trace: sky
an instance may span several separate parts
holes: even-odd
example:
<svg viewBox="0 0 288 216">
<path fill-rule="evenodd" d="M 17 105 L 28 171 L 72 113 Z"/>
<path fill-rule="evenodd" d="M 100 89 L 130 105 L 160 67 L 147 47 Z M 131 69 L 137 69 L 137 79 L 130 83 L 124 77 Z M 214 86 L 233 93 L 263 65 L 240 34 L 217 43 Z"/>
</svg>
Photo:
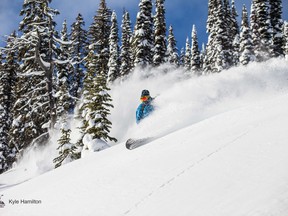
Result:
<svg viewBox="0 0 288 216">
<path fill-rule="evenodd" d="M 206 25 L 207 16 L 208 0 L 165 0 L 166 20 L 167 27 L 172 24 L 177 42 L 177 47 L 180 49 L 185 46 L 186 38 L 191 36 L 192 26 L 195 23 L 198 34 L 199 42 L 201 44 L 207 42 Z M 61 14 L 54 18 L 58 24 L 58 29 L 60 28 L 65 18 L 70 26 L 74 21 L 78 13 L 82 14 L 86 23 L 86 29 L 91 24 L 93 16 L 95 15 L 99 5 L 99 0 L 52 0 L 51 7 L 59 10 Z M 0 34 L 2 42 L 3 40 L 3 36 L 11 33 L 15 29 L 17 29 L 22 18 L 18 15 L 23 5 L 24 0 L 0 0 Z M 138 3 L 139 5 L 140 0 L 106 0 L 107 6 L 111 9 L 116 11 L 119 25 L 121 24 L 123 9 L 125 8 L 130 14 L 133 27 L 136 19 L 136 15 L 139 10 Z M 250 9 L 251 0 L 235 0 L 236 7 L 239 15 L 239 21 L 241 17 L 242 4 L 244 4 Z M 288 21 L 288 0 L 282 0 L 283 4 L 283 19 Z M 3 42 L 0 43 L 3 47 Z M 155 0 L 153 0 L 154 5 Z"/>
</svg>

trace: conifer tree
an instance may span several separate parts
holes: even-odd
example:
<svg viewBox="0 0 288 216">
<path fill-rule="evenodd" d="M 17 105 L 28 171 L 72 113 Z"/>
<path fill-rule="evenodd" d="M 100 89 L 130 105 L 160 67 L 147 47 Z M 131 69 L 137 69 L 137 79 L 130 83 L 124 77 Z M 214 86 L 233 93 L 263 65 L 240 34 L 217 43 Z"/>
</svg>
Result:
<svg viewBox="0 0 288 216">
<path fill-rule="evenodd" d="M 235 30 L 230 28 L 234 25 L 232 24 L 234 24 L 232 18 L 232 9 L 231 11 L 229 0 L 222 0 L 217 3 L 222 5 L 222 9 L 221 9 L 223 12 L 223 18 L 225 21 L 226 26 L 226 30 L 230 29 L 229 30 L 228 34 L 229 36 L 229 42 L 231 42 L 231 38 L 233 38 L 234 31 L 232 34 L 232 31 Z"/>
<path fill-rule="evenodd" d="M 68 36 L 67 31 L 67 24 L 66 19 L 63 23 L 61 33 L 61 38 L 62 44 L 60 44 L 60 52 L 59 57 L 58 57 L 61 62 L 61 64 L 57 64 L 58 73 L 57 82 L 58 80 L 57 87 L 56 99 L 57 101 L 57 111 L 56 109 L 58 120 L 64 113 L 65 112 L 70 112 L 72 108 L 72 98 L 69 92 L 69 88 L 71 84 L 70 84 L 74 69 L 69 59 L 71 59 L 69 47 L 70 45 Z"/>
<path fill-rule="evenodd" d="M 179 64 L 179 60 L 178 51 L 176 43 L 177 43 L 175 38 L 174 35 L 173 31 L 173 27 L 170 25 L 169 29 L 168 40 L 167 50 L 168 62 L 171 64 L 178 66 Z"/>
<path fill-rule="evenodd" d="M 232 15 L 232 11 L 230 5 L 229 0 L 223 0 L 223 3 L 222 2 L 221 4 L 222 0 L 220 0 L 218 4 L 220 5 L 223 4 L 222 8 L 221 7 L 220 11 L 223 11 L 223 18 L 218 15 L 217 16 L 217 20 L 221 22 L 221 23 L 218 27 L 221 32 L 222 26 L 225 30 L 225 32 L 223 32 L 221 38 L 224 54 L 225 64 L 224 69 L 228 69 L 229 67 L 233 66 L 233 45 L 235 38 L 236 38 L 239 31 L 236 19 L 238 17 L 233 17 Z M 233 15 L 237 16 L 237 13 Z M 219 10 L 218 13 L 219 15 Z M 237 26 L 234 25 L 236 24 Z"/>
<path fill-rule="evenodd" d="M 13 42 L 16 36 L 15 32 L 10 35 L 7 40 L 7 44 L 4 53 L 6 58 L 2 59 L 2 54 L 0 51 L 0 174 L 5 171 L 12 166 L 12 164 L 15 160 L 16 155 L 17 151 L 13 145 L 9 145 L 9 132 L 13 119 L 11 111 L 15 101 L 14 92 L 13 94 L 16 81 L 16 73 L 19 68 L 19 66 L 16 60 L 16 52 L 13 48 Z"/>
<path fill-rule="evenodd" d="M 166 24 L 165 15 L 164 0 L 156 0 L 156 13 L 154 17 L 154 43 L 155 43 L 154 47 L 154 51 L 153 62 L 155 66 L 159 66 L 165 62 L 165 56 L 167 51 L 166 38 Z"/>
<path fill-rule="evenodd" d="M 202 69 L 204 69 L 203 64 L 204 66 L 204 61 L 206 54 L 206 48 L 204 43 L 202 43 L 202 45 L 200 53 L 200 68 L 202 72 L 200 73 L 202 74 L 204 70 Z"/>
<path fill-rule="evenodd" d="M 108 63 L 109 70 L 108 73 L 108 82 L 112 83 L 113 82 L 118 78 L 120 77 L 120 68 L 119 51 L 120 49 L 118 43 L 119 39 L 118 34 L 118 30 L 117 17 L 115 12 L 112 13 L 111 24 L 112 22 L 109 40 L 110 46 L 110 55 Z"/>
<path fill-rule="evenodd" d="M 180 51 L 179 62 L 179 66 L 184 67 L 184 62 L 185 54 L 185 50 L 183 46 Z"/>
<path fill-rule="evenodd" d="M 284 22 L 284 42 L 283 46 L 285 58 L 288 59 L 288 22 L 286 22 L 288 21 Z"/>
<path fill-rule="evenodd" d="M 215 40 L 217 35 L 217 31 L 215 23 L 216 23 L 217 19 L 217 11 L 219 7 L 219 5 L 218 0 L 209 0 L 209 5 L 207 24 L 207 33 L 209 34 L 208 38 L 207 49 L 207 54 L 205 57 L 205 62 L 204 64 L 205 70 L 211 72 L 214 67 L 215 63 L 215 48 L 216 50 L 215 44 Z"/>
<path fill-rule="evenodd" d="M 186 71 L 190 71 L 191 67 L 191 49 L 189 39 L 187 36 L 186 41 L 185 48 L 184 63 L 184 68 Z"/>
<path fill-rule="evenodd" d="M 215 22 L 215 11 L 217 8 L 217 4 L 216 0 L 209 0 L 208 3 L 208 15 L 206 27 L 207 31 L 207 33 L 211 33 L 213 28 L 213 26 Z"/>
<path fill-rule="evenodd" d="M 258 31 L 259 26 L 257 18 L 257 13 L 255 3 L 255 1 L 252 1 L 251 5 L 250 20 L 250 30 L 252 39 L 253 49 L 254 50 L 256 51 L 254 53 L 255 57 L 255 61 L 259 61 L 260 57 L 259 48 L 260 50 L 260 35 Z"/>
<path fill-rule="evenodd" d="M 2 55 L 0 52 L 0 113 L 1 111 L 0 120 L 0 174 L 8 170 L 9 166 L 8 157 L 10 153 L 10 149 L 8 145 L 9 142 L 8 139 L 9 124 L 7 124 L 8 120 L 10 117 L 6 107 L 6 103 L 5 99 L 6 99 L 4 87 L 3 78 L 6 74 L 6 72 L 2 63 Z"/>
<path fill-rule="evenodd" d="M 137 15 L 132 44 L 132 49 L 133 54 L 134 66 L 140 66 L 144 67 L 152 64 L 153 62 L 153 56 L 152 49 L 154 45 L 153 38 L 153 29 L 152 6 L 152 0 L 141 0 L 139 4 L 139 9 L 140 9 Z"/>
<path fill-rule="evenodd" d="M 213 18 L 214 22 L 211 27 L 207 31 L 209 30 L 209 35 L 207 47 L 207 53 L 204 60 L 204 66 L 203 66 L 205 71 L 219 72 L 230 67 L 231 65 L 231 46 L 229 41 L 229 37 L 227 29 L 227 23 L 225 22 L 224 15 L 225 15 L 224 6 L 221 0 L 216 0 L 214 3 L 215 10 L 210 15 L 215 17 Z"/>
<path fill-rule="evenodd" d="M 283 56 L 283 34 L 282 29 L 283 29 L 282 10 L 282 0 L 270 0 L 270 11 L 271 27 L 273 32 L 272 35 L 272 49 L 273 51 L 272 56 L 275 57 Z"/>
<path fill-rule="evenodd" d="M 231 23 L 229 29 L 228 27 L 228 32 L 230 32 L 232 44 L 232 66 L 237 66 L 239 63 L 239 57 L 240 33 L 239 26 L 237 20 L 238 15 L 235 4 L 235 0 L 232 0 L 231 3 Z"/>
<path fill-rule="evenodd" d="M 237 35 L 239 35 L 240 32 L 239 27 L 237 20 L 238 15 L 235 4 L 235 0 L 232 0 L 231 3 L 231 27 L 230 29 L 232 37 L 232 41 Z"/>
<path fill-rule="evenodd" d="M 227 35 L 228 33 L 229 38 L 228 43 L 229 41 L 228 48 L 229 49 L 233 48 L 232 47 L 233 41 L 234 43 L 235 38 L 239 36 L 239 26 L 237 20 L 238 15 L 237 12 L 234 0 L 231 1 L 231 6 L 230 8 L 229 0 L 224 0 L 223 8 L 224 12 L 224 18 L 226 25 Z"/>
<path fill-rule="evenodd" d="M 7 98 L 6 93 L 4 88 L 3 77 L 7 74 L 4 68 L 2 61 L 2 53 L 0 53 L 0 114 L 1 112 L 0 119 L 0 174 L 6 171 L 9 167 L 8 157 L 10 153 L 10 149 L 8 145 L 9 142 L 8 139 L 9 124 L 7 124 L 10 119 L 9 113 L 6 107 L 6 100 Z"/>
<path fill-rule="evenodd" d="M 90 25 L 88 35 L 89 40 L 90 48 L 93 48 L 95 54 L 96 62 L 96 71 L 106 76 L 106 80 L 108 77 L 108 73 L 109 67 L 108 69 L 109 55 L 109 40 L 111 25 L 111 14 L 112 14 L 111 10 L 107 7 L 106 2 L 105 0 L 101 0 L 97 11 L 96 14 L 93 19 L 93 23 Z"/>
<path fill-rule="evenodd" d="M 269 15 L 268 10 L 269 12 L 268 1 L 269 0 L 253 0 L 254 10 L 255 8 L 255 13 L 254 15 L 256 20 L 251 20 L 253 24 L 257 23 L 257 25 L 252 25 L 253 38 L 255 54 L 257 62 L 258 61 L 264 61 L 270 58 L 271 48 L 271 42 L 270 44 L 271 36 L 271 29 Z M 253 32 L 257 32 L 256 34 Z"/>
<path fill-rule="evenodd" d="M 129 12 L 125 11 L 123 15 L 122 22 L 122 35 L 121 39 L 120 56 L 121 62 L 120 69 L 120 73 L 121 77 L 124 77 L 130 73 L 133 67 L 131 49 L 131 44 L 130 42 L 132 34 L 131 26 L 131 22 Z"/>
<path fill-rule="evenodd" d="M 191 34 L 192 39 L 191 54 L 191 70 L 196 73 L 198 74 L 200 70 L 200 55 L 198 41 L 197 33 L 195 25 L 193 25 L 192 32 L 192 36 Z"/>
<path fill-rule="evenodd" d="M 82 114 L 82 125 L 81 129 L 83 137 L 82 136 L 82 141 L 88 137 L 90 140 L 117 141 L 117 140 L 109 135 L 110 129 L 112 124 L 107 118 L 110 113 L 109 109 L 114 107 L 111 103 L 112 99 L 108 92 L 110 90 L 107 86 L 107 78 L 104 72 L 95 72 L 96 65 L 95 63 L 97 60 L 94 52 L 91 48 L 86 59 L 87 68 L 87 72 L 84 83 L 84 90 L 83 94 L 84 100 L 80 107 L 80 111 Z"/>
<path fill-rule="evenodd" d="M 23 34 L 21 38 L 17 38 L 17 42 L 15 48 L 19 48 L 19 57 L 23 62 L 22 71 L 17 83 L 16 103 L 13 107 L 12 111 L 14 115 L 14 119 L 11 130 L 11 140 L 13 145 L 17 146 L 18 150 L 28 145 L 33 141 L 38 141 L 42 143 L 46 141 L 48 137 L 48 127 L 54 127 L 56 120 L 55 99 L 53 89 L 53 78 L 55 67 L 56 46 L 55 33 L 54 29 L 56 24 L 53 20 L 53 16 L 60 12 L 49 7 L 50 0 L 44 0 L 42 1 L 24 1 L 23 8 L 20 13 L 24 19 L 20 22 L 19 29 Z"/>
<path fill-rule="evenodd" d="M 239 58 L 240 64 L 245 65 L 254 60 L 253 48 L 252 39 L 250 32 L 249 24 L 248 19 L 248 13 L 245 5 L 244 4 L 242 11 L 242 18 L 240 34 L 240 41 L 239 54 Z"/>
<path fill-rule="evenodd" d="M 239 64 L 239 59 L 240 55 L 239 57 L 240 41 L 240 36 L 241 35 L 237 34 L 234 39 L 232 45 L 232 66 L 238 66 Z"/>
<path fill-rule="evenodd" d="M 202 69 L 203 67 L 203 72 L 208 73 L 210 73 L 212 71 L 213 61 L 213 54 L 212 39 L 213 34 L 211 33 L 208 37 L 208 42 L 206 46 L 205 53 L 206 54 L 202 56 L 203 58 L 203 62 Z"/>
<path fill-rule="evenodd" d="M 67 163 L 77 158 L 75 151 L 76 151 L 76 149 L 75 145 L 71 143 L 71 139 L 70 134 L 71 134 L 71 130 L 70 126 L 68 122 L 67 112 L 65 112 L 61 117 L 61 121 L 60 119 L 61 125 L 61 136 L 58 141 L 59 146 L 58 146 L 57 150 L 59 150 L 59 156 L 54 159 L 53 161 L 55 164 L 55 168 L 59 167 L 60 166 L 64 164 L 62 163 Z"/>
<path fill-rule="evenodd" d="M 62 165 L 63 163 L 72 161 L 72 160 L 77 158 L 75 151 L 76 149 L 75 145 L 71 143 L 70 135 L 71 131 L 70 126 L 68 120 L 68 113 L 72 111 L 74 107 L 74 101 L 70 93 L 71 87 L 73 83 L 74 67 L 71 65 L 73 48 L 71 50 L 71 42 L 68 37 L 67 30 L 67 23 L 65 19 L 62 29 L 61 34 L 61 39 L 59 60 L 67 63 L 63 63 L 57 66 L 58 70 L 57 96 L 57 122 L 60 126 L 61 136 L 58 141 L 58 146 L 57 150 L 59 150 L 59 156 L 54 159 L 55 167 L 56 168 Z M 71 27 L 75 27 L 74 23 Z M 74 34 L 76 31 L 74 28 Z M 77 40 L 77 37 L 74 39 Z"/>
<path fill-rule="evenodd" d="M 74 42 L 72 44 L 70 47 L 69 53 L 71 53 L 72 61 L 72 62 L 74 66 L 74 71 L 71 78 L 71 85 L 69 86 L 69 90 L 70 94 L 73 98 L 72 102 L 72 110 L 74 109 L 76 101 L 74 100 L 80 99 L 81 93 L 83 86 L 83 82 L 85 74 L 85 58 L 87 54 L 87 31 L 83 28 L 85 27 L 85 23 L 82 15 L 78 14 L 75 21 L 71 26 L 71 31 L 70 40 Z"/>
</svg>

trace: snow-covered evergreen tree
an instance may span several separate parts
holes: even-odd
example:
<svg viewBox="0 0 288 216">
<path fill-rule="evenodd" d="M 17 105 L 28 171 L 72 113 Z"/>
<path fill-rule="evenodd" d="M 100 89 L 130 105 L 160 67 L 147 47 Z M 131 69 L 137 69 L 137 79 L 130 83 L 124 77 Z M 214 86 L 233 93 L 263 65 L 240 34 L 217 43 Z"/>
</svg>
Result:
<svg viewBox="0 0 288 216">
<path fill-rule="evenodd" d="M 191 37 L 192 37 L 191 56 L 191 70 L 197 74 L 199 74 L 200 68 L 200 54 L 198 42 L 197 31 L 195 25 L 193 25 L 192 29 L 192 33 Z"/>
<path fill-rule="evenodd" d="M 242 65 L 247 65 L 249 62 L 254 61 L 255 58 L 253 52 L 253 48 L 252 39 L 250 31 L 248 17 L 248 13 L 245 5 L 244 4 L 242 11 L 242 18 L 240 34 L 240 39 L 239 56 L 239 60 Z"/>
<path fill-rule="evenodd" d="M 107 7 L 106 2 L 105 0 L 101 0 L 97 11 L 96 14 L 93 19 L 93 23 L 90 25 L 88 34 L 90 47 L 91 49 L 92 47 L 95 52 L 96 63 L 96 71 L 105 75 L 107 80 L 108 75 L 109 67 L 108 69 L 109 55 L 109 39 L 111 27 L 111 14 L 112 14 L 111 10 Z"/>
<path fill-rule="evenodd" d="M 213 26 L 215 22 L 215 11 L 217 8 L 217 4 L 216 0 L 209 0 L 208 3 L 208 15 L 206 27 L 207 31 L 207 33 L 211 33 L 211 32 L 213 28 Z"/>
<path fill-rule="evenodd" d="M 215 19 L 216 21 L 215 12 L 216 14 L 215 10 L 217 9 L 217 1 L 215 0 L 209 0 L 208 3 L 208 16 L 206 26 L 206 31 L 209 35 L 208 38 L 208 42 L 206 48 L 206 55 L 204 56 L 203 63 L 203 71 L 208 72 L 209 72 L 212 70 L 213 62 L 213 49 L 214 51 L 213 45 L 213 41 L 216 36 L 215 33 L 214 29 Z"/>
<path fill-rule="evenodd" d="M 235 4 L 235 0 L 232 0 L 231 3 L 231 29 L 230 29 L 232 37 L 232 41 L 238 34 L 239 36 L 240 31 L 239 26 L 237 20 L 238 15 L 237 10 Z"/>
<path fill-rule="evenodd" d="M 210 73 L 212 70 L 212 66 L 213 64 L 212 59 L 213 61 L 212 56 L 212 50 L 213 52 L 212 45 L 212 38 L 211 40 L 212 35 L 210 34 L 208 37 L 208 43 L 207 43 L 205 51 L 206 51 L 204 56 L 203 57 L 203 66 L 202 66 L 204 74 L 205 73 Z"/>
<path fill-rule="evenodd" d="M 227 62 L 225 50 L 226 46 L 225 41 L 230 39 L 227 35 L 226 26 L 224 18 L 224 8 L 221 0 L 217 0 L 217 9 L 214 15 L 218 18 L 217 19 L 215 23 L 214 30 L 216 31 L 216 35 L 214 43 L 215 54 L 214 58 L 215 64 L 213 69 L 212 70 L 216 72 L 219 72 L 227 68 L 229 63 Z"/>
<path fill-rule="evenodd" d="M 118 78 L 120 77 L 120 64 L 119 55 L 120 49 L 118 44 L 119 40 L 118 31 L 117 16 L 115 12 L 116 11 L 113 11 L 111 19 L 111 24 L 112 22 L 109 40 L 110 50 L 110 54 L 108 64 L 109 69 L 108 74 L 108 82 L 112 83 L 113 82 Z"/>
<path fill-rule="evenodd" d="M 185 53 L 185 49 L 183 46 L 180 51 L 179 62 L 179 66 L 184 67 L 184 63 Z"/>
<path fill-rule="evenodd" d="M 202 45 L 200 53 L 200 67 L 202 72 L 200 73 L 202 74 L 204 70 L 203 65 L 204 65 L 204 61 L 206 54 L 206 48 L 204 43 L 202 43 Z"/>
<path fill-rule="evenodd" d="M 284 44 L 283 46 L 285 58 L 288 60 L 288 22 L 286 22 L 288 21 L 284 22 Z"/>
<path fill-rule="evenodd" d="M 78 14 L 76 19 L 75 21 L 71 26 L 71 31 L 70 40 L 74 42 L 73 43 L 70 47 L 69 53 L 70 51 L 72 59 L 72 63 L 74 66 L 74 71 L 71 80 L 72 83 L 69 88 L 70 93 L 73 98 L 73 108 L 74 108 L 77 101 L 74 100 L 80 99 L 81 93 L 83 86 L 83 82 L 85 74 L 85 58 L 87 54 L 86 48 L 87 46 L 87 32 L 84 28 L 85 24 L 82 14 Z"/>
<path fill-rule="evenodd" d="M 240 55 L 239 57 L 240 40 L 240 36 L 241 35 L 237 34 L 234 39 L 232 45 L 233 49 L 232 47 L 232 66 L 238 66 L 239 64 L 239 59 Z"/>
<path fill-rule="evenodd" d="M 61 33 L 61 39 L 59 59 L 61 63 L 60 65 L 57 65 L 58 70 L 57 91 L 56 95 L 57 99 L 57 122 L 60 127 L 61 136 L 58 141 L 59 156 L 54 159 L 55 167 L 56 168 L 60 166 L 77 158 L 75 145 L 71 143 L 70 135 L 71 131 L 68 119 L 68 113 L 73 111 L 75 102 L 70 93 L 73 93 L 72 88 L 74 75 L 77 70 L 77 65 L 74 69 L 72 60 L 74 57 L 74 61 L 81 56 L 81 53 L 77 54 L 74 49 L 80 49 L 77 51 L 84 50 L 78 43 L 77 46 L 71 46 L 71 42 L 68 37 L 67 30 L 67 25 L 66 21 L 64 21 Z M 71 35 L 75 36 L 74 41 L 83 42 L 80 35 L 78 34 L 82 31 L 79 31 L 81 20 L 81 16 L 78 15 L 77 20 L 72 26 L 73 31 Z M 73 53 L 77 55 L 73 56 Z M 85 44 L 84 42 L 82 46 Z"/>
<path fill-rule="evenodd" d="M 13 48 L 13 42 L 16 36 L 14 31 L 7 40 L 7 44 L 4 53 L 6 58 L 2 59 L 2 53 L 0 53 L 0 174 L 5 171 L 12 166 L 12 164 L 15 160 L 16 155 L 17 151 L 14 146 L 9 144 L 9 130 L 10 130 L 13 118 L 11 111 L 15 101 L 14 93 L 14 89 L 16 81 L 16 73 L 19 69 L 19 65 L 16 61 L 16 52 Z"/>
<path fill-rule="evenodd" d="M 6 78 L 2 79 L 7 75 L 7 73 L 4 68 L 2 61 L 2 53 L 0 53 L 0 114 L 0 164 L 0 174 L 7 170 L 9 167 L 8 157 L 10 153 L 10 149 L 8 145 L 9 142 L 8 137 L 8 133 L 10 125 L 9 123 L 10 117 L 9 113 L 6 107 L 7 105 L 7 98 L 6 94 L 4 87 L 5 87 L 3 82 Z"/>
<path fill-rule="evenodd" d="M 53 78 L 55 67 L 56 46 L 55 31 L 54 29 L 56 24 L 53 20 L 54 15 L 56 15 L 60 12 L 49 7 L 50 0 L 45 0 L 41 1 L 24 1 L 23 8 L 20 13 L 24 19 L 20 22 L 19 29 L 22 33 L 21 37 L 17 39 L 17 42 L 14 47 L 19 49 L 19 57 L 23 62 L 22 70 L 17 83 L 16 102 L 12 110 L 14 119 L 11 130 L 11 141 L 19 150 L 33 142 L 39 141 L 42 143 L 46 141 L 48 136 L 48 127 L 53 127 L 56 121 L 55 99 L 53 89 Z"/>
<path fill-rule="evenodd" d="M 231 28 L 234 24 L 233 22 L 234 20 L 232 18 L 232 11 L 230 7 L 230 3 L 229 0 L 222 0 L 217 2 L 219 3 L 217 4 L 222 4 L 222 9 L 221 9 L 223 12 L 223 18 L 225 21 L 226 26 L 226 30 L 229 30 L 229 32 L 227 33 L 229 37 L 229 42 L 231 42 L 231 38 L 233 38 L 234 30 L 235 29 Z"/>
<path fill-rule="evenodd" d="M 237 20 L 238 14 L 236 9 L 235 2 L 234 0 L 231 1 L 231 6 L 230 8 L 229 0 L 224 0 L 223 8 L 224 12 L 224 18 L 226 25 L 227 34 L 229 38 L 228 42 L 228 46 L 227 49 L 230 49 L 233 53 L 233 43 L 235 42 L 235 38 L 239 37 L 239 26 Z"/>
<path fill-rule="evenodd" d="M 173 28 L 170 24 L 168 38 L 167 52 L 168 60 L 168 62 L 171 64 L 178 66 L 179 64 L 179 58 L 177 46 L 177 42 L 174 35 Z"/>
<path fill-rule="evenodd" d="M 270 52 L 271 54 L 271 31 L 272 33 L 271 26 L 269 17 L 269 13 L 268 0 L 253 0 L 252 4 L 251 19 L 252 37 L 254 45 L 255 55 L 257 61 L 264 61 L 270 58 L 271 57 Z"/>
<path fill-rule="evenodd" d="M 69 40 L 67 30 L 67 24 L 66 19 L 63 23 L 61 33 L 61 40 L 62 44 L 60 44 L 60 52 L 58 58 L 60 60 L 60 64 L 57 64 L 58 73 L 57 86 L 56 100 L 57 104 L 57 119 L 59 120 L 62 115 L 66 112 L 70 112 L 73 108 L 72 104 L 73 100 L 71 96 L 69 91 L 71 84 L 72 77 L 74 70 L 70 60 L 72 59 L 69 48 L 71 44 L 71 41 L 69 44 Z"/>
<path fill-rule="evenodd" d="M 80 106 L 80 110 L 82 118 L 82 125 L 81 129 L 82 133 L 82 146 L 85 140 L 95 141 L 99 140 L 106 141 L 109 139 L 111 141 L 115 141 L 117 140 L 109 135 L 109 134 L 112 123 L 107 118 L 110 113 L 109 109 L 114 107 L 111 103 L 112 99 L 108 92 L 110 90 L 107 86 L 107 78 L 104 71 L 100 72 L 96 70 L 96 61 L 95 54 L 91 46 L 90 51 L 86 59 L 87 68 L 87 72 L 84 83 L 83 102 Z"/>
<path fill-rule="evenodd" d="M 152 65 L 153 61 L 153 54 L 152 50 L 154 46 L 153 37 L 153 29 L 152 6 L 152 0 L 140 0 L 139 7 L 139 11 L 137 15 L 132 44 L 132 50 L 133 54 L 134 66 L 142 66 L 144 67 L 148 65 Z"/>
<path fill-rule="evenodd" d="M 154 47 L 154 51 L 153 62 L 155 66 L 158 66 L 164 63 L 166 58 L 167 45 L 166 44 L 166 24 L 165 15 L 164 0 L 156 0 L 156 13 L 154 17 L 154 43 L 155 43 Z"/>
<path fill-rule="evenodd" d="M 61 136 L 58 141 L 59 146 L 58 146 L 57 150 L 59 150 L 59 156 L 54 159 L 53 161 L 55 164 L 55 168 L 56 168 L 77 158 L 76 153 L 75 154 L 76 149 L 75 145 L 71 143 L 71 129 L 67 118 L 67 112 L 65 112 L 62 116 L 60 122 L 61 122 L 61 126 L 60 128 L 61 132 Z"/>
<path fill-rule="evenodd" d="M 184 59 L 183 64 L 184 62 L 184 68 L 186 71 L 190 71 L 191 67 L 191 49 L 190 44 L 188 36 L 186 39 L 185 50 Z"/>
<path fill-rule="evenodd" d="M 207 22 L 207 32 L 209 33 L 208 42 L 206 49 L 206 54 L 204 60 L 203 66 L 203 70 L 207 72 L 219 72 L 224 69 L 226 69 L 230 67 L 232 63 L 232 49 L 231 36 L 227 33 L 229 33 L 228 29 L 231 22 L 231 14 L 229 10 L 228 11 L 227 1 L 223 2 L 220 0 L 209 0 L 209 14 Z M 226 14 L 230 20 L 226 21 L 225 19 Z"/>
<path fill-rule="evenodd" d="M 283 56 L 283 34 L 282 30 L 283 28 L 282 11 L 282 0 L 270 0 L 270 15 L 272 31 L 272 49 L 273 51 L 272 56 L 275 57 Z"/>
<path fill-rule="evenodd" d="M 121 44 L 120 51 L 120 60 L 121 58 L 120 73 L 121 77 L 124 77 L 130 73 L 133 67 L 132 56 L 131 44 L 130 42 L 132 34 L 131 26 L 131 22 L 129 12 L 125 11 L 123 15 L 122 22 L 122 26 L 121 24 L 122 30 Z"/>
<path fill-rule="evenodd" d="M 250 32 L 252 40 L 253 48 L 253 50 L 255 50 L 254 54 L 255 56 L 255 61 L 258 61 L 259 57 L 260 58 L 259 54 L 260 40 L 260 36 L 258 31 L 259 25 L 257 19 L 257 13 L 255 5 L 255 1 L 252 1 L 251 5 L 250 20 Z"/>
<path fill-rule="evenodd" d="M 237 20 L 238 15 L 235 4 L 235 0 L 232 0 L 231 3 L 231 21 L 230 28 L 228 28 L 228 32 L 230 32 L 232 44 L 232 66 L 237 66 L 239 63 L 239 53 L 240 33 L 239 26 Z"/>
<path fill-rule="evenodd" d="M 236 37 L 239 32 L 238 25 L 236 20 L 237 16 L 237 13 L 233 15 L 235 15 L 235 17 L 232 16 L 232 10 L 230 6 L 229 0 L 223 0 L 223 5 L 221 9 L 219 8 L 221 14 L 223 9 L 223 18 L 218 15 L 216 15 L 218 19 L 221 23 L 218 27 L 220 27 L 220 32 L 223 26 L 224 30 L 225 28 L 225 32 L 222 33 L 221 40 L 222 41 L 225 58 L 225 65 L 224 69 L 228 69 L 229 67 L 233 66 L 233 44 Z M 221 4 L 222 0 L 218 1 L 219 7 Z M 236 12 L 236 10 L 234 7 L 235 11 L 233 12 Z M 218 13 L 219 15 L 219 10 Z"/>
<path fill-rule="evenodd" d="M 215 2 L 213 1 L 215 9 L 212 12 L 210 16 L 214 16 L 214 22 L 207 31 L 210 33 L 209 35 L 207 47 L 207 53 L 204 60 L 204 67 L 203 65 L 205 71 L 219 72 L 230 67 L 231 65 L 232 54 L 231 51 L 231 44 L 229 40 L 228 29 L 227 31 L 228 26 L 224 18 L 225 12 L 223 2 L 220 0 L 216 0 Z"/>
</svg>

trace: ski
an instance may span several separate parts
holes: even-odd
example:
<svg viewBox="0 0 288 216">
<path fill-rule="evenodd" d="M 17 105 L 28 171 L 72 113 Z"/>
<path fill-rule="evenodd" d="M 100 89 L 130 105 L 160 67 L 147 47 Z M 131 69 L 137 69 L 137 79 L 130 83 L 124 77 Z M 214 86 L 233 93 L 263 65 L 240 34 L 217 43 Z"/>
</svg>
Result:
<svg viewBox="0 0 288 216">
<path fill-rule="evenodd" d="M 146 138 L 136 139 L 131 138 L 126 141 L 126 148 L 130 150 L 137 148 L 150 142 L 154 140 L 156 138 L 150 137 Z"/>
</svg>

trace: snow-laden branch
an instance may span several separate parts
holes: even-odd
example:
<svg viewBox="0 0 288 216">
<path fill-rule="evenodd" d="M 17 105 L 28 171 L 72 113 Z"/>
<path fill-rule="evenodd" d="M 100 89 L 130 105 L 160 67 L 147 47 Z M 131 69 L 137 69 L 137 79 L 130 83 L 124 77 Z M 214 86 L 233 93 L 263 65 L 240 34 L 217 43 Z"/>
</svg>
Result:
<svg viewBox="0 0 288 216">
<path fill-rule="evenodd" d="M 60 39 L 55 37 L 54 35 L 53 38 L 56 42 L 57 42 L 63 45 L 71 45 L 75 42 L 73 41 L 64 41 Z"/>
<path fill-rule="evenodd" d="M 50 68 L 51 67 L 51 63 L 47 62 L 42 59 L 41 54 L 40 57 L 40 61 L 41 61 L 43 66 L 46 68 Z"/>
<path fill-rule="evenodd" d="M 71 63 L 72 64 L 70 60 L 69 59 L 67 60 L 62 60 L 54 59 L 54 61 L 55 63 L 60 65 L 63 64 Z"/>
<path fill-rule="evenodd" d="M 34 71 L 32 72 L 22 73 L 17 76 L 22 77 L 27 77 L 35 75 L 36 76 L 43 76 L 44 75 L 44 71 Z"/>
<path fill-rule="evenodd" d="M 40 66 L 45 72 L 46 74 L 47 72 L 48 71 L 50 66 L 52 65 L 48 63 L 46 65 L 46 63 L 42 58 L 40 54 L 40 35 L 37 29 L 37 33 L 39 37 L 38 43 L 37 43 L 35 51 L 35 58 L 37 62 Z"/>
</svg>

